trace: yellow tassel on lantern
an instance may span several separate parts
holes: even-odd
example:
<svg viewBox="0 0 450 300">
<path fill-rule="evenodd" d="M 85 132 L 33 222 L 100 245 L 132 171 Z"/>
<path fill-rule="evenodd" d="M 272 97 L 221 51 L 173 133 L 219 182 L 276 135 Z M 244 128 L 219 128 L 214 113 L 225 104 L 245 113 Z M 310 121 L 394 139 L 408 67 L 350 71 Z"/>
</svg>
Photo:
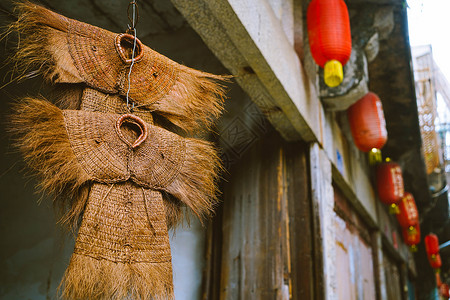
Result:
<svg viewBox="0 0 450 300">
<path fill-rule="evenodd" d="M 415 227 L 413 226 L 409 226 L 408 230 L 408 234 L 411 235 L 416 235 L 417 233 L 417 231 Z"/>
<path fill-rule="evenodd" d="M 373 166 L 381 162 L 382 162 L 382 155 L 380 150 L 375 148 L 372 148 L 368 155 L 369 159 L 369 165 Z"/>
<path fill-rule="evenodd" d="M 335 87 L 339 85 L 343 80 L 344 76 L 343 71 L 343 67 L 341 63 L 337 60 L 329 60 L 324 66 L 324 80 L 327 86 L 331 87 Z"/>
<path fill-rule="evenodd" d="M 418 249 L 416 245 L 412 245 L 411 247 L 410 245 L 410 250 L 413 254 L 414 253 L 418 251 Z"/>
<path fill-rule="evenodd" d="M 390 214 L 394 214 L 395 215 L 400 214 L 400 210 L 398 205 L 396 204 L 391 204 L 389 208 L 389 212 Z"/>
</svg>

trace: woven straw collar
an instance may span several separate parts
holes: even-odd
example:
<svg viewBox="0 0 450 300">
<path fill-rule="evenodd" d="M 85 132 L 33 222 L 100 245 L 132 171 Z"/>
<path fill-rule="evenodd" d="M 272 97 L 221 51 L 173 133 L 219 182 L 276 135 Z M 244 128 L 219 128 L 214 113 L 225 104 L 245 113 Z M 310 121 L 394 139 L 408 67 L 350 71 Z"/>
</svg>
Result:
<svg viewBox="0 0 450 300">
<path fill-rule="evenodd" d="M 69 52 L 80 75 L 87 84 L 92 87 L 108 93 L 117 93 L 124 96 L 127 92 L 128 86 L 127 76 L 131 60 L 126 53 L 130 45 L 130 34 L 116 34 L 101 28 L 78 21 L 69 19 L 69 29 L 67 36 Z M 129 96 L 132 101 L 138 104 L 149 104 L 157 101 L 170 92 L 176 81 L 180 67 L 177 63 L 149 48 L 137 40 L 138 54 L 130 78 L 130 91 Z"/>
<path fill-rule="evenodd" d="M 166 130 L 146 123 L 136 116 L 127 114 L 123 115 L 73 110 L 63 111 L 66 128 L 71 146 L 79 163 L 94 181 L 106 183 L 110 183 L 131 180 L 142 186 L 155 189 L 162 189 L 171 183 L 180 171 L 184 163 L 186 152 L 186 146 L 183 138 Z M 120 132 L 125 121 L 139 126 L 141 132 L 138 138 L 132 143 Z"/>
<path fill-rule="evenodd" d="M 116 123 L 115 130 L 116 128 L 116 132 L 123 142 L 130 146 L 132 149 L 136 148 L 142 144 L 142 142 L 144 142 L 148 135 L 148 127 L 144 121 L 140 118 L 139 117 L 132 114 L 125 114 L 121 116 L 120 116 Z M 139 135 L 137 139 L 132 143 L 123 135 L 121 128 L 124 123 L 128 123 L 133 124 L 137 126 L 139 130 Z"/>
</svg>

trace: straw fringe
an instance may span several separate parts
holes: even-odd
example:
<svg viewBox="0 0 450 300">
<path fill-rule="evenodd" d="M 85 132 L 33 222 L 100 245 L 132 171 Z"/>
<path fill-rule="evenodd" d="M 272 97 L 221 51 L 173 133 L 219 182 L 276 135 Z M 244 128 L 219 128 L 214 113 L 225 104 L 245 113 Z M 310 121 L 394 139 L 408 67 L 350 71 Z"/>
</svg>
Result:
<svg viewBox="0 0 450 300">
<path fill-rule="evenodd" d="M 217 185 L 218 173 L 221 169 L 220 160 L 215 149 L 210 142 L 190 138 L 186 138 L 186 155 L 184 164 L 174 181 L 163 190 L 172 195 L 190 208 L 202 222 L 204 218 L 211 217 L 214 208 L 217 203 L 217 196 L 218 190 Z M 166 213 L 168 216 L 175 214 Z"/>
<path fill-rule="evenodd" d="M 18 16 L 18 20 L 9 26 L 8 33 L 17 32 L 19 36 L 19 42 L 16 53 L 12 58 L 15 63 L 15 71 L 18 75 L 18 79 L 33 77 L 37 74 L 42 74 L 45 79 L 54 83 L 60 82 L 73 83 L 82 82 L 82 79 L 71 58 L 69 51 L 66 35 L 69 29 L 69 19 L 30 2 L 17 2 L 15 10 Z"/>
<path fill-rule="evenodd" d="M 168 93 L 165 97 L 155 103 L 150 105 L 149 109 L 155 113 L 161 115 L 172 123 L 180 128 L 186 133 L 190 135 L 197 134 L 202 131 L 210 130 L 216 120 L 221 114 L 224 108 L 225 92 L 224 83 L 228 81 L 230 77 L 227 76 L 215 75 L 196 70 L 180 65 L 181 70 L 172 89 Z"/>
<path fill-rule="evenodd" d="M 47 98 L 59 108 L 63 110 L 77 110 L 81 109 L 82 99 L 84 89 L 85 91 L 85 86 L 82 84 L 62 84 L 58 84 L 54 85 L 49 94 Z"/>
<path fill-rule="evenodd" d="M 185 218 L 182 208 L 186 205 L 178 199 L 164 191 L 161 191 L 162 194 L 166 217 L 166 222 L 168 229 L 171 229 L 182 223 Z M 188 223 L 189 223 L 189 219 L 187 218 L 186 218 Z"/>
<path fill-rule="evenodd" d="M 52 196 L 55 206 L 65 213 L 60 221 L 65 224 L 76 227 L 83 212 L 89 191 L 87 184 L 88 176 L 79 165 L 71 148 L 65 127 L 62 113 L 58 108 L 45 100 L 29 98 L 25 98 L 14 106 L 10 124 L 10 132 L 14 135 L 15 145 L 22 154 L 24 159 L 32 174 L 38 177 L 40 183 L 37 185 L 38 191 L 47 193 Z"/>
<path fill-rule="evenodd" d="M 64 299 L 102 299 L 106 300 L 115 299 L 131 299 L 166 300 L 174 299 L 172 281 L 172 269 L 170 261 L 163 263 L 118 263 L 100 259 L 100 260 L 86 256 L 74 253 L 60 285 L 59 288 Z"/>
<path fill-rule="evenodd" d="M 83 82 L 95 89 L 114 94 L 119 94 L 123 97 L 117 97 L 117 101 L 124 101 L 124 87 L 117 87 L 117 82 L 121 82 L 123 78 L 116 78 L 126 66 L 122 64 L 113 46 L 114 40 L 108 41 L 114 34 L 106 30 L 67 18 L 40 6 L 27 2 L 21 2 L 15 7 L 19 19 L 10 26 L 9 32 L 17 32 L 20 40 L 14 58 L 16 70 L 20 79 L 42 74 L 46 80 L 55 83 L 78 83 Z M 136 65 L 132 80 L 131 100 L 139 107 L 147 108 L 151 112 L 165 118 L 189 135 L 194 135 L 204 130 L 210 130 L 214 122 L 220 115 L 223 109 L 225 91 L 223 84 L 229 80 L 230 76 L 220 76 L 196 70 L 177 63 L 145 46 L 146 54 L 140 64 Z M 100 61 L 93 53 L 87 54 L 93 46 L 98 48 L 97 52 L 104 51 L 104 56 Z M 95 40 L 98 34 L 104 35 L 107 40 Z M 101 76 L 107 68 L 111 71 L 107 75 Z M 78 102 L 68 106 L 73 107 L 80 107 Z M 79 47 L 88 52 L 79 52 Z M 153 63 L 158 70 L 152 70 Z M 72 100 L 79 101 L 78 97 Z M 98 33 L 95 37 L 93 31 Z"/>
</svg>

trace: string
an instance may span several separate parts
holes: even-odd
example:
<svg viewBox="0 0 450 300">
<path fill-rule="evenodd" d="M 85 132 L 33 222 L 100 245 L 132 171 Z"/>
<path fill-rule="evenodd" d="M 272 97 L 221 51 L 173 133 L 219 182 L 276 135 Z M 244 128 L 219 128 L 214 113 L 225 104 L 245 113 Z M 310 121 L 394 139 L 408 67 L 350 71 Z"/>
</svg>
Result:
<svg viewBox="0 0 450 300">
<path fill-rule="evenodd" d="M 137 4 L 135 0 L 134 0 L 129 3 L 128 9 L 128 13 L 129 11 L 130 4 L 132 7 L 132 14 L 131 27 L 129 24 L 129 31 L 133 31 L 134 40 L 133 41 L 133 46 L 131 63 L 130 68 L 128 74 L 128 87 L 126 95 L 126 100 L 127 108 L 131 113 L 133 110 L 135 105 L 132 101 L 132 106 L 130 110 L 129 103 L 129 95 L 131 87 L 131 74 L 132 70 L 135 60 L 134 61 L 137 39 L 137 31 L 135 27 L 136 23 L 136 10 Z"/>
</svg>

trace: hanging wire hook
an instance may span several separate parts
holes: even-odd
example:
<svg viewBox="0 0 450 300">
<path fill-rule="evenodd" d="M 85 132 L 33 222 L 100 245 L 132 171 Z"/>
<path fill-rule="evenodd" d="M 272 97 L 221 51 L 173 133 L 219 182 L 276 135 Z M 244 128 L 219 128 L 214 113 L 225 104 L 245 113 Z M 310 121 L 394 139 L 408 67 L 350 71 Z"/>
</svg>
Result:
<svg viewBox="0 0 450 300">
<path fill-rule="evenodd" d="M 127 12 L 128 19 L 131 25 L 127 25 L 130 26 L 128 27 L 134 29 L 136 26 L 138 22 L 139 18 L 139 11 L 136 0 L 132 0 L 128 5 Z M 132 13 L 130 16 L 130 8 L 132 8 Z"/>
<path fill-rule="evenodd" d="M 129 4 L 127 10 L 127 12 L 128 18 L 131 24 L 132 25 L 128 24 L 128 27 L 127 32 L 133 35 L 134 37 L 132 55 L 131 63 L 130 68 L 128 74 L 128 88 L 126 96 L 126 102 L 128 110 L 131 112 L 133 111 L 135 105 L 133 101 L 132 106 L 130 110 L 129 103 L 129 95 L 131 87 L 131 74 L 134 63 L 135 54 L 136 50 L 137 36 L 137 31 L 135 27 L 137 23 L 139 17 L 138 8 L 136 0 L 132 0 Z M 132 14 L 130 18 L 130 15 L 130 8 L 132 8 Z"/>
</svg>

